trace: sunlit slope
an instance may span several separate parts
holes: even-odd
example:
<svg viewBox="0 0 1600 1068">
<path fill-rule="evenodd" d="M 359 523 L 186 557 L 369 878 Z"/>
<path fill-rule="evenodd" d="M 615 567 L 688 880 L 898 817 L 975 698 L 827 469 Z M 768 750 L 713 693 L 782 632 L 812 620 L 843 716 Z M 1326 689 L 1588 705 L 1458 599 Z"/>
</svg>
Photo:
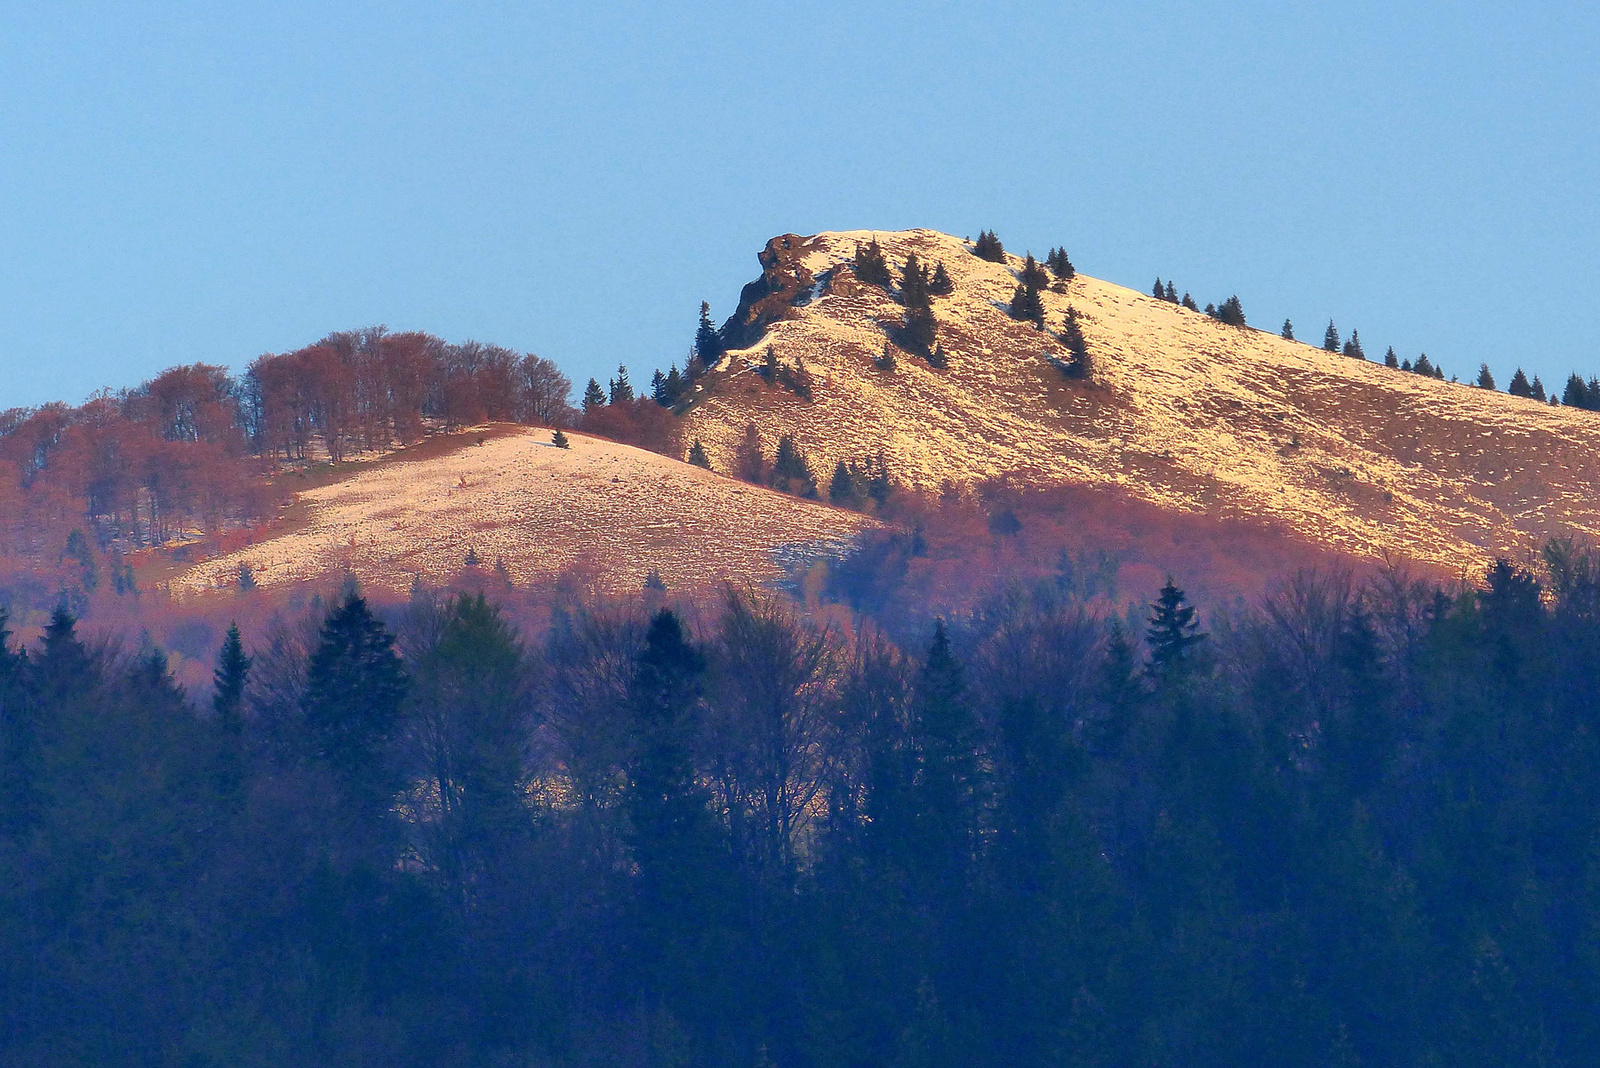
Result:
<svg viewBox="0 0 1600 1068">
<path fill-rule="evenodd" d="M 780 433 L 795 434 L 824 483 L 836 462 L 882 452 L 901 480 L 931 488 L 1008 476 L 1023 483 L 1092 485 L 1175 510 L 1257 520 L 1357 556 L 1401 555 L 1452 568 L 1476 565 L 1493 553 L 1520 552 L 1549 534 L 1599 533 L 1600 416 L 1401 372 L 1251 329 L 1234 328 L 1129 289 L 1079 275 L 1063 293 L 1045 292 L 1049 331 L 1058 334 L 1068 305 L 1080 312 L 1095 368 L 1090 384 L 1068 382 L 1049 360 L 1066 352 L 1058 340 L 1006 315 L 1021 259 L 1002 265 L 979 260 L 963 240 L 923 229 L 898 233 L 847 232 L 774 239 L 762 255 L 768 314 L 781 317 L 711 374 L 688 417 L 688 438 L 700 437 L 719 471 L 732 468 L 734 447 L 749 421 L 759 424 L 769 449 Z M 873 366 L 904 311 L 885 290 L 859 282 L 848 265 L 857 246 L 877 236 L 897 280 L 908 253 L 946 265 L 956 291 L 933 302 L 950 368 L 938 372 L 900 349 L 892 372 Z M 814 380 L 812 403 L 754 374 L 769 344 L 786 365 L 803 359 Z"/>
<path fill-rule="evenodd" d="M 300 496 L 299 520 L 240 551 L 196 565 L 171 583 L 175 593 L 234 585 L 241 564 L 248 564 L 258 584 L 269 587 L 353 573 L 365 584 L 403 591 L 419 576 L 432 585 L 459 576 L 469 552 L 475 553 L 484 574 L 491 574 L 498 559 L 518 585 L 575 566 L 602 589 L 638 591 L 648 571 L 655 568 L 672 591 L 702 588 L 725 581 L 763 583 L 782 576 L 786 561 L 840 550 L 867 521 L 854 514 L 751 486 L 650 452 L 572 432 L 567 451 L 551 446 L 549 430 L 506 427 L 444 455 L 416 461 L 396 458 Z"/>
</svg>

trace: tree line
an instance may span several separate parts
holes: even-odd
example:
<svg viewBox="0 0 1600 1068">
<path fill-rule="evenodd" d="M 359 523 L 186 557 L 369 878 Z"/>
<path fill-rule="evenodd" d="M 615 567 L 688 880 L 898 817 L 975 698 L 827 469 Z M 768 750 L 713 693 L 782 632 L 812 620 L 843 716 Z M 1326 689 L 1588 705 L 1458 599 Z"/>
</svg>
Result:
<svg viewBox="0 0 1600 1068">
<path fill-rule="evenodd" d="M 560 605 L 539 632 L 522 634 L 482 594 L 430 594 L 381 610 L 349 587 L 332 603 L 245 642 L 229 631 L 209 694 L 181 693 L 156 649 L 86 644 L 64 610 L 27 652 L 0 643 L 0 1059 L 17 1063 L 812 1065 L 1593 1063 L 1600 1046 L 1600 952 L 1600 795 L 1600 558 L 1569 543 L 1551 543 L 1535 571 L 1497 561 L 1476 587 L 1438 588 L 1390 571 L 1363 583 L 1341 574 L 1300 572 L 1257 605 L 1201 613 L 1172 581 L 1140 614 L 1110 613 L 1048 589 L 1013 592 L 898 646 L 863 618 L 841 630 L 772 595 L 731 591 L 712 606 Z"/>
</svg>

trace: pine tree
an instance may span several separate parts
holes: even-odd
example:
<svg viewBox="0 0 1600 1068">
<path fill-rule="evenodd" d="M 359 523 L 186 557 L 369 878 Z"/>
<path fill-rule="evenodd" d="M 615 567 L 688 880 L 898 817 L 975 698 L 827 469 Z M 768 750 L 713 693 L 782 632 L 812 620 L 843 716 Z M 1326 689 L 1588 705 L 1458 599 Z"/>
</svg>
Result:
<svg viewBox="0 0 1600 1068">
<path fill-rule="evenodd" d="M 467 567 L 475 568 L 481 565 L 481 559 L 476 552 L 475 547 L 469 546 L 469 550 L 464 559 L 464 566 Z"/>
<path fill-rule="evenodd" d="M 759 430 L 755 422 L 749 422 L 735 454 L 735 474 L 745 481 L 763 485 L 766 480 L 766 464 Z"/>
<path fill-rule="evenodd" d="M 855 273 L 862 282 L 887 288 L 893 284 L 889 266 L 875 237 L 865 246 L 857 246 L 854 263 Z"/>
<path fill-rule="evenodd" d="M 930 281 L 926 268 L 921 264 L 914 250 L 908 256 L 902 275 L 901 292 L 902 302 L 909 312 L 918 309 L 928 309 L 931 303 Z"/>
<path fill-rule="evenodd" d="M 1580 409 L 1588 409 L 1588 404 L 1587 390 L 1583 381 L 1579 375 L 1572 373 L 1566 383 L 1561 398 L 1562 405 Z"/>
<path fill-rule="evenodd" d="M 1179 304 L 1180 302 L 1174 286 L 1170 279 L 1166 285 L 1165 298 L 1167 302 L 1174 304 Z"/>
<path fill-rule="evenodd" d="M 1295 339 L 1292 323 L 1290 319 L 1286 318 L 1282 327 L 1280 335 L 1282 339 L 1289 341 L 1294 341 Z"/>
<path fill-rule="evenodd" d="M 230 624 L 219 652 L 213 676 L 214 687 L 213 708 L 224 731 L 237 736 L 243 729 L 242 713 L 244 693 L 251 661 L 244 651 L 240 632 L 236 623 Z"/>
<path fill-rule="evenodd" d="M 1340 334 L 1331 318 L 1324 337 L 1323 349 L 1328 352 L 1337 353 L 1341 351 Z"/>
<path fill-rule="evenodd" d="M 934 296 L 949 296 L 954 291 L 954 285 L 941 259 L 937 264 L 928 285 L 928 292 Z"/>
<path fill-rule="evenodd" d="M 1163 300 L 1165 292 L 1162 280 L 1157 275 L 1152 291 L 1152 296 L 1156 299 Z"/>
<path fill-rule="evenodd" d="M 242 561 L 239 565 L 236 582 L 238 589 L 242 592 L 249 592 L 258 588 L 258 583 L 254 575 L 251 565 L 247 562 Z M 119 593 L 132 587 L 131 581 L 125 580 L 119 583 Z"/>
<path fill-rule="evenodd" d="M 1435 369 L 1433 365 L 1424 352 L 1419 357 L 1413 367 L 1414 373 L 1433 378 Z"/>
<path fill-rule="evenodd" d="M 772 468 L 772 481 L 775 489 L 807 498 L 814 498 L 818 495 L 815 480 L 804 455 L 792 435 L 786 434 L 780 436 Z"/>
<path fill-rule="evenodd" d="M 1389 346 L 1385 354 L 1384 363 L 1386 367 L 1393 368 L 1397 368 L 1400 366 L 1397 355 L 1392 346 Z"/>
<path fill-rule="evenodd" d="M 1198 312 L 1200 310 L 1197 304 L 1189 293 L 1185 292 L 1181 300 L 1181 306 L 1188 310 Z"/>
<path fill-rule="evenodd" d="M 861 480 L 841 459 L 837 464 L 829 485 L 828 493 L 830 502 L 841 507 L 859 508 L 863 502 L 864 495 L 862 491 Z"/>
<path fill-rule="evenodd" d="M 936 341 L 937 323 L 930 307 L 923 305 L 907 310 L 904 320 L 904 332 L 908 349 L 926 356 L 930 354 Z"/>
<path fill-rule="evenodd" d="M 617 377 L 609 383 L 609 403 L 613 405 L 630 404 L 634 401 L 635 395 L 631 385 L 626 367 L 619 365 Z"/>
<path fill-rule="evenodd" d="M 702 301 L 700 309 L 699 321 L 694 346 L 695 354 L 707 369 L 714 367 L 727 351 L 719 332 L 711 321 L 709 303 Z"/>
<path fill-rule="evenodd" d="M 675 407 L 679 403 L 686 388 L 686 384 L 682 375 L 674 362 L 671 366 L 665 381 L 666 407 Z"/>
<path fill-rule="evenodd" d="M 657 368 L 653 373 L 651 387 L 651 397 L 659 406 L 670 407 L 670 402 L 667 397 L 666 375 Z"/>
<path fill-rule="evenodd" d="M 559 449 L 570 449 L 570 444 L 569 440 L 561 430 L 558 429 L 553 432 L 552 439 L 552 444 Z"/>
<path fill-rule="evenodd" d="M 1411 372 L 1414 370 L 1411 362 L 1408 358 L 1402 361 L 1399 369 L 1406 372 Z"/>
<path fill-rule="evenodd" d="M 1004 263 L 1006 259 L 1003 245 L 993 231 L 981 231 L 973 249 L 975 255 L 984 260 L 997 263 Z"/>
<path fill-rule="evenodd" d="M 711 465 L 705 450 L 700 439 L 695 438 L 688 452 L 686 462 L 710 471 Z"/>
<path fill-rule="evenodd" d="M 1023 282 L 1017 286 L 1014 292 L 1009 311 L 1012 318 L 1022 321 L 1032 321 L 1038 329 L 1043 330 L 1045 311 L 1040 290 Z"/>
<path fill-rule="evenodd" d="M 963 669 L 954 656 L 944 619 L 937 619 L 933 639 L 918 680 L 913 721 L 913 739 L 921 758 L 920 792 L 921 843 L 935 865 L 929 874 L 942 892 L 961 895 L 966 870 L 975 852 L 980 795 L 980 749 L 977 723 L 967 697 Z"/>
<path fill-rule="evenodd" d="M 1493 390 L 1497 388 L 1494 378 L 1487 363 L 1480 363 L 1480 370 L 1475 383 L 1479 388 Z"/>
<path fill-rule="evenodd" d="M 1091 368 L 1085 337 L 1082 330 L 1080 318 L 1074 307 L 1069 305 L 1065 316 L 1062 339 L 1071 356 L 1064 370 L 1067 377 L 1075 379 L 1085 379 L 1089 377 Z"/>
<path fill-rule="evenodd" d="M 1064 247 L 1052 248 L 1046 261 L 1046 265 L 1057 279 L 1062 282 L 1070 281 L 1075 275 L 1075 270 Z"/>
<path fill-rule="evenodd" d="M 351 593 L 327 616 L 308 664 L 303 711 L 313 755 L 327 764 L 348 788 L 353 802 L 371 815 L 385 814 L 400 780 L 386 764 L 386 749 L 399 723 L 408 680 L 393 647 L 393 638 L 359 595 Z"/>
<path fill-rule="evenodd" d="M 1366 358 L 1359 340 L 1359 331 L 1352 331 L 1350 338 L 1346 341 L 1343 347 L 1343 354 L 1347 357 L 1365 360 Z"/>
<path fill-rule="evenodd" d="M 1537 401 L 1544 402 L 1547 398 L 1545 388 L 1537 373 L 1533 379 L 1530 391 L 1530 396 Z"/>
<path fill-rule="evenodd" d="M 1218 311 L 1216 307 L 1213 303 L 1208 302 L 1204 309 L 1204 313 L 1209 317 L 1213 319 L 1218 319 Z"/>
<path fill-rule="evenodd" d="M 1019 277 L 1023 284 L 1033 289 L 1042 291 L 1049 285 L 1049 277 L 1045 270 L 1029 252 L 1026 256 Z"/>
<path fill-rule="evenodd" d="M 1241 302 L 1236 295 L 1231 295 L 1218 310 L 1217 315 L 1218 320 L 1227 325 L 1241 327 L 1247 325 Z"/>
<path fill-rule="evenodd" d="M 596 379 L 591 377 L 586 387 L 582 403 L 583 410 L 586 414 L 606 405 L 606 394 Z"/>
<path fill-rule="evenodd" d="M 1533 398 L 1533 389 L 1519 365 L 1515 371 L 1507 390 L 1510 395 L 1525 398 Z"/>
<path fill-rule="evenodd" d="M 1169 576 L 1152 607 L 1146 637 L 1151 653 L 1151 673 L 1159 678 L 1168 679 L 1185 671 L 1192 663 L 1196 646 L 1205 640 L 1205 635 L 1199 631 L 1196 608 L 1186 603 L 1185 596 Z"/>
<path fill-rule="evenodd" d="M 892 372 L 897 369 L 897 361 L 891 343 L 886 340 L 879 356 L 874 360 L 874 364 L 879 371 Z"/>
</svg>

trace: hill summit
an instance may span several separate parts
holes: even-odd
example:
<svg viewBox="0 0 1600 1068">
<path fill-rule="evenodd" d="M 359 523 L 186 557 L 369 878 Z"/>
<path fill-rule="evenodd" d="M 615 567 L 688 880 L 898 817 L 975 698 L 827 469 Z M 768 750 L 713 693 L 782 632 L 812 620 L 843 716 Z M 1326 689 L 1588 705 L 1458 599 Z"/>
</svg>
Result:
<svg viewBox="0 0 1600 1068">
<path fill-rule="evenodd" d="M 895 233 L 852 231 L 775 237 L 760 254 L 763 276 L 747 286 L 721 334 L 734 347 L 701 378 L 685 415 L 684 439 L 702 441 L 717 471 L 737 470 L 739 446 L 752 424 L 767 441 L 792 435 L 824 480 L 836 465 L 880 456 L 899 481 L 931 492 L 1000 481 L 1025 485 L 1084 487 L 1174 512 L 1264 524 L 1332 550 L 1364 558 L 1402 556 L 1453 571 L 1521 551 L 1550 536 L 1599 534 L 1600 415 L 1402 371 L 1290 340 L 1091 277 L 1042 271 L 1036 283 L 1043 326 L 1012 317 L 1027 262 L 1013 254 L 981 259 L 971 241 L 919 228 Z M 918 345 L 907 328 L 906 263 L 913 255 L 929 273 L 942 266 L 949 293 L 931 297 L 937 353 Z M 1067 320 L 1070 308 L 1088 358 L 1075 366 Z M 857 253 L 875 244 L 888 271 L 861 268 Z"/>
</svg>

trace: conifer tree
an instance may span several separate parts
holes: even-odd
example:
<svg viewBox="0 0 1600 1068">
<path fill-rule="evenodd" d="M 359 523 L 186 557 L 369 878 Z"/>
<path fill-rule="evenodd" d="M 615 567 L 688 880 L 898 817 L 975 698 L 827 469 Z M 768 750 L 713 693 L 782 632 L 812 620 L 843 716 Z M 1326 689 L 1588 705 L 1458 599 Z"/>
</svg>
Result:
<svg viewBox="0 0 1600 1068">
<path fill-rule="evenodd" d="M 1343 350 L 1343 354 L 1347 357 L 1365 360 L 1366 358 L 1359 340 L 1359 331 L 1352 331 L 1350 338 L 1344 343 Z"/>
<path fill-rule="evenodd" d="M 233 621 L 228 629 L 218 655 L 217 664 L 213 674 L 214 691 L 213 708 L 223 729 L 231 735 L 238 735 L 243 729 L 242 711 L 245 687 L 252 659 L 245 654 L 238 625 Z"/>
<path fill-rule="evenodd" d="M 755 422 L 749 422 L 735 453 L 735 474 L 745 481 L 764 485 L 766 481 L 766 462 L 759 430 Z"/>
<path fill-rule="evenodd" d="M 1283 340 L 1294 341 L 1295 339 L 1292 323 L 1290 319 L 1286 318 L 1282 327 L 1280 336 Z"/>
<path fill-rule="evenodd" d="M 928 292 L 934 296 L 949 296 L 954 291 L 954 285 L 941 259 L 936 265 L 928 285 Z"/>
<path fill-rule="evenodd" d="M 874 364 L 879 371 L 892 372 L 897 369 L 897 361 L 891 343 L 886 340 L 879 356 L 874 360 Z"/>
<path fill-rule="evenodd" d="M 948 368 L 948 358 L 941 343 L 936 342 L 933 349 L 927 356 L 927 361 L 930 367 L 936 370 L 944 370 Z"/>
<path fill-rule="evenodd" d="M 559 449 L 570 449 L 570 441 L 560 429 L 553 431 L 552 440 L 552 444 Z"/>
<path fill-rule="evenodd" d="M 1400 369 L 1405 372 L 1412 372 L 1414 369 L 1411 362 L 1408 357 L 1407 359 L 1403 360 L 1400 366 Z"/>
<path fill-rule="evenodd" d="M 1043 290 L 1048 286 L 1049 277 L 1046 271 L 1029 252 L 1026 256 L 1019 277 L 1024 285 L 1036 290 Z"/>
<path fill-rule="evenodd" d="M 666 375 L 657 368 L 653 373 L 651 385 L 651 397 L 659 405 L 670 408 L 670 403 L 667 398 Z"/>
<path fill-rule="evenodd" d="M 617 377 L 609 382 L 609 403 L 613 405 L 631 404 L 635 398 L 626 367 L 619 365 Z"/>
<path fill-rule="evenodd" d="M 1480 370 L 1475 383 L 1479 388 L 1491 390 L 1496 389 L 1496 383 L 1488 365 L 1486 362 L 1480 364 Z"/>
<path fill-rule="evenodd" d="M 844 461 L 840 459 L 837 463 L 829 485 L 828 493 L 830 502 L 841 507 L 858 508 L 863 502 L 861 479 L 848 467 Z"/>
<path fill-rule="evenodd" d="M 1337 353 L 1341 351 L 1340 334 L 1331 318 L 1324 336 L 1323 349 L 1328 352 Z"/>
<path fill-rule="evenodd" d="M 1205 640 L 1205 636 L 1199 629 L 1196 608 L 1186 602 L 1185 595 L 1169 577 L 1152 605 L 1146 637 L 1151 653 L 1151 671 L 1157 678 L 1168 679 L 1187 670 L 1193 661 L 1195 647 Z"/>
<path fill-rule="evenodd" d="M 1384 363 L 1386 367 L 1393 368 L 1399 368 L 1400 364 L 1396 353 L 1392 346 L 1389 346 L 1385 354 Z"/>
<path fill-rule="evenodd" d="M 352 802 L 370 815 L 384 815 L 400 781 L 386 762 L 386 749 L 397 727 L 408 684 L 404 669 L 394 650 L 392 636 L 370 610 L 365 600 L 352 590 L 327 616 L 308 664 L 303 710 L 313 755 L 330 767 L 350 792 Z"/>
<path fill-rule="evenodd" d="M 700 439 L 695 438 L 687 454 L 687 462 L 707 470 L 711 470 L 709 459 Z"/>
<path fill-rule="evenodd" d="M 1166 285 L 1165 298 L 1167 302 L 1174 304 L 1180 304 L 1179 298 L 1175 289 L 1173 282 L 1169 279 Z"/>
<path fill-rule="evenodd" d="M 857 246 L 854 263 L 855 273 L 862 282 L 888 289 L 892 284 L 892 278 L 889 267 L 879 244 L 875 237 L 865 246 Z"/>
<path fill-rule="evenodd" d="M 1532 382 L 1529 396 L 1540 402 L 1544 402 L 1547 398 L 1545 388 L 1537 373 Z"/>
<path fill-rule="evenodd" d="M 1038 329 L 1043 330 L 1045 312 L 1040 289 L 1021 282 L 1015 289 L 1009 310 L 1011 317 L 1020 321 L 1032 321 Z"/>
<path fill-rule="evenodd" d="M 1152 296 L 1159 300 L 1164 299 L 1165 292 L 1162 280 L 1157 275 L 1152 291 Z"/>
<path fill-rule="evenodd" d="M 1062 282 L 1070 281 L 1075 275 L 1075 270 L 1064 247 L 1052 248 L 1046 261 L 1046 265 L 1057 279 Z"/>
<path fill-rule="evenodd" d="M 782 434 L 779 439 L 772 467 L 772 485 L 779 491 L 813 499 L 817 494 L 815 480 L 803 453 L 792 435 Z"/>
<path fill-rule="evenodd" d="M 909 254 L 902 273 L 901 292 L 902 302 L 908 310 L 923 309 L 930 307 L 931 300 L 929 275 L 914 251 Z"/>
<path fill-rule="evenodd" d="M 707 369 L 713 368 L 725 353 L 726 349 L 720 334 L 711 321 L 709 303 L 702 300 L 700 310 L 699 323 L 695 339 L 694 353 Z"/>
<path fill-rule="evenodd" d="M 1566 406 L 1581 409 L 1588 409 L 1588 403 L 1587 390 L 1583 381 L 1579 375 L 1572 373 L 1566 383 L 1561 398 L 1561 403 Z"/>
<path fill-rule="evenodd" d="M 960 894 L 966 870 L 975 852 L 980 794 L 978 726 L 967 697 L 963 670 L 953 653 L 943 618 L 936 620 L 934 637 L 918 680 L 913 725 L 914 742 L 921 757 L 920 793 L 921 841 L 934 857 L 942 857 L 929 874 L 945 893 Z"/>
<path fill-rule="evenodd" d="M 904 331 L 908 349 L 929 357 L 936 341 L 937 323 L 931 308 L 925 305 L 908 309 L 904 318 Z"/>
<path fill-rule="evenodd" d="M 1515 370 L 1507 391 L 1510 395 L 1525 398 L 1533 398 L 1533 389 L 1520 365 Z"/>
<path fill-rule="evenodd" d="M 973 250 L 975 255 L 984 260 L 997 263 L 1004 263 L 1006 258 L 1004 248 L 997 236 L 992 231 L 981 231 Z"/>
<path fill-rule="evenodd" d="M 1209 317 L 1213 319 L 1218 319 L 1218 311 L 1216 307 L 1213 303 L 1208 302 L 1203 312 Z"/>
<path fill-rule="evenodd" d="M 1065 316 L 1062 339 L 1071 356 L 1063 372 L 1070 378 L 1084 379 L 1089 377 L 1091 368 L 1085 336 L 1082 331 L 1080 317 L 1073 306 L 1069 306 Z"/>
<path fill-rule="evenodd" d="M 1189 293 L 1185 292 L 1181 301 L 1181 306 L 1191 311 L 1199 312 L 1200 310 L 1197 304 Z"/>
<path fill-rule="evenodd" d="M 1237 295 L 1231 295 L 1218 310 L 1216 317 L 1224 324 L 1237 327 L 1247 326 L 1241 303 Z"/>
<path fill-rule="evenodd" d="M 1435 369 L 1433 365 L 1424 352 L 1419 357 L 1413 367 L 1414 373 L 1433 378 Z"/>
<path fill-rule="evenodd" d="M 596 379 L 590 378 L 586 387 L 582 403 L 583 410 L 586 414 L 604 406 L 606 402 L 606 394 Z"/>
</svg>

